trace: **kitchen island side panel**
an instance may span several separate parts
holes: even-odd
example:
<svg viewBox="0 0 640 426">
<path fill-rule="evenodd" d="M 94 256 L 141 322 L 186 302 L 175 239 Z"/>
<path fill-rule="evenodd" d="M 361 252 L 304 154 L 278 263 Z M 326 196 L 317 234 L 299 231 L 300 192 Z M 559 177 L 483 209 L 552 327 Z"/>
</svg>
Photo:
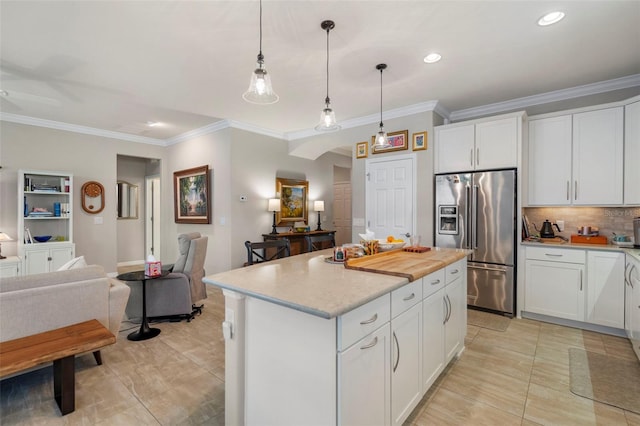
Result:
<svg viewBox="0 0 640 426">
<path fill-rule="evenodd" d="M 325 319 L 254 298 L 248 297 L 245 305 L 246 335 L 245 374 L 245 419 L 247 425 L 335 425 L 337 420 L 336 405 L 337 374 L 336 351 L 336 318 Z"/>
</svg>

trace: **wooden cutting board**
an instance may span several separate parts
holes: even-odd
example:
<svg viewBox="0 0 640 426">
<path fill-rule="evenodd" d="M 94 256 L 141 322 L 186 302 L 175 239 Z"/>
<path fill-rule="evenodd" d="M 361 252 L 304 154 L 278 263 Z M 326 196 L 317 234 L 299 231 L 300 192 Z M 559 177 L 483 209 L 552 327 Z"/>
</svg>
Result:
<svg viewBox="0 0 640 426">
<path fill-rule="evenodd" d="M 379 273 L 407 278 L 410 282 L 443 268 L 448 262 L 441 260 L 442 255 L 434 255 L 439 252 L 430 251 L 422 253 L 407 252 L 402 250 L 394 250 L 369 256 L 349 259 L 344 263 L 345 268 L 369 272 Z"/>
</svg>

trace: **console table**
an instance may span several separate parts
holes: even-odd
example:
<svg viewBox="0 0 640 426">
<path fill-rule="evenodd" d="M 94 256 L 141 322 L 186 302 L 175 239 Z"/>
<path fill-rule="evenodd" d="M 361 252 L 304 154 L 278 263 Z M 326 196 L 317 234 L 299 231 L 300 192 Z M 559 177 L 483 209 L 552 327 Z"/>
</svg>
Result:
<svg viewBox="0 0 640 426">
<path fill-rule="evenodd" d="M 325 230 L 321 231 L 297 232 L 287 232 L 275 234 L 262 234 L 263 239 L 264 241 L 281 239 L 285 238 L 289 239 L 291 252 L 290 255 L 295 255 L 307 252 L 307 248 L 305 240 L 305 236 L 310 235 L 328 235 L 335 234 L 335 230 L 330 231 Z M 329 245 L 325 243 L 324 248 L 329 248 Z"/>
</svg>

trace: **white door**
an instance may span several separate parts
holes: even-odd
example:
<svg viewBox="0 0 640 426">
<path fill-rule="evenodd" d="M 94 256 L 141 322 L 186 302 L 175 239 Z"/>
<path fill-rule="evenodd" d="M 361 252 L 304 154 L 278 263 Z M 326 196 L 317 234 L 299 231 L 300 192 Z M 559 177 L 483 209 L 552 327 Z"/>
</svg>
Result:
<svg viewBox="0 0 640 426">
<path fill-rule="evenodd" d="M 145 180 L 146 189 L 145 192 L 145 254 L 153 254 L 156 259 L 160 259 L 161 252 L 160 247 L 160 217 L 161 213 L 160 192 L 160 180 L 159 176 L 148 176 Z"/>
<path fill-rule="evenodd" d="M 336 231 L 335 238 L 337 246 L 351 242 L 352 226 L 351 193 L 351 182 L 342 182 L 340 183 L 334 183 L 333 206 L 333 224 Z"/>
<path fill-rule="evenodd" d="M 379 160 L 368 160 L 366 166 L 366 208 L 367 228 L 375 233 L 376 238 L 385 238 L 390 235 L 399 238 L 405 238 L 405 233 L 413 234 L 415 227 L 415 154 L 390 157 Z"/>
</svg>

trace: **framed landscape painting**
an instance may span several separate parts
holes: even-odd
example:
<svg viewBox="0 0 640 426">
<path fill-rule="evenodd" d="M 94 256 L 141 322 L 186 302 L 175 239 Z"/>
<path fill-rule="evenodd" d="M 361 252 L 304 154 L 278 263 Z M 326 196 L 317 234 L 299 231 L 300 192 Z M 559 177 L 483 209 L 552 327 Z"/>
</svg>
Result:
<svg viewBox="0 0 640 426">
<path fill-rule="evenodd" d="M 279 226 L 293 226 L 295 222 L 303 221 L 307 224 L 308 216 L 308 181 L 303 180 L 299 180 L 276 178 L 276 197 L 280 199 L 281 207 L 280 212 L 276 212 L 276 221 Z"/>
<path fill-rule="evenodd" d="M 360 142 L 356 144 L 356 158 L 366 158 L 368 155 L 368 144 L 365 140 L 365 142 Z"/>
<path fill-rule="evenodd" d="M 175 223 L 211 224 L 210 176 L 209 167 L 206 165 L 200 167 L 174 172 L 174 199 Z"/>
</svg>

